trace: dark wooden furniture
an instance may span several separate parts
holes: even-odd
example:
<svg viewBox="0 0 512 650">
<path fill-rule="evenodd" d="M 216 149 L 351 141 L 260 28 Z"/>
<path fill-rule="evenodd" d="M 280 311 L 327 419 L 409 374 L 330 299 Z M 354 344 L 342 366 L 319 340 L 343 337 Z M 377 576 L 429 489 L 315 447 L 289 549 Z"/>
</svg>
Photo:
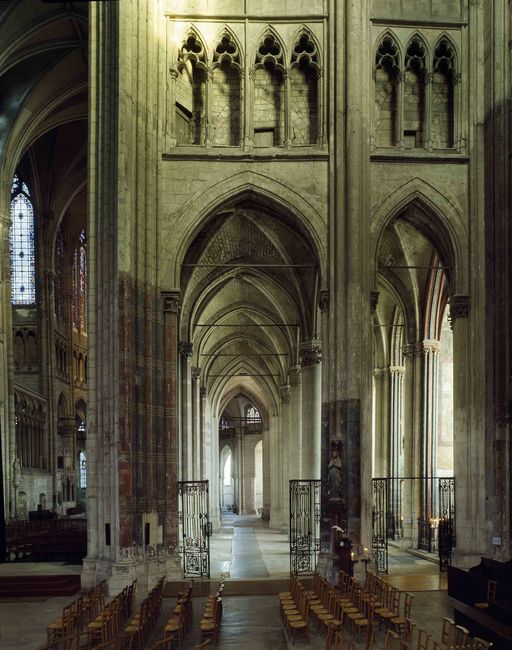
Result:
<svg viewBox="0 0 512 650">
<path fill-rule="evenodd" d="M 481 563 L 467 571 L 452 567 L 448 567 L 448 594 L 459 602 L 454 606 L 454 619 L 456 623 L 469 629 L 472 636 L 477 636 L 493 642 L 493 650 L 512 650 L 512 562 L 503 563 L 487 558 L 482 558 Z M 496 581 L 496 599 L 489 603 L 489 607 L 484 610 L 479 610 L 474 604 L 487 601 L 489 580 Z"/>
</svg>

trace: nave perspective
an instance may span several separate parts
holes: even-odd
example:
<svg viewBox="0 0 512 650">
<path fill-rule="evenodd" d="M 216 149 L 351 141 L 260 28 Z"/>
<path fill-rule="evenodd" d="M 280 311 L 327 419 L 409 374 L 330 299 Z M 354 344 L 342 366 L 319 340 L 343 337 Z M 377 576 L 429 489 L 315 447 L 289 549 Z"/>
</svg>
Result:
<svg viewBox="0 0 512 650">
<path fill-rule="evenodd" d="M 155 645 L 172 603 L 183 610 L 179 637 L 185 648 L 200 644 L 200 616 L 247 625 L 254 597 L 279 631 L 273 641 L 256 634 L 249 643 L 278 648 L 295 640 L 280 593 L 308 628 L 297 644 L 391 648 L 416 641 L 420 627 L 441 645 L 445 616 L 468 629 L 467 647 L 480 635 L 500 649 L 501 601 L 507 613 L 512 597 L 503 582 L 511 562 L 511 466 L 510 107 L 511 9 L 506 0 L 483 3 L 460 0 L 273 0 L 99 0 L 95 2 L 7 0 L 0 4 L 0 557 L 0 597 L 47 598 L 46 618 L 34 608 L 34 635 L 25 636 L 8 603 L 0 602 L 0 616 L 9 618 L 6 647 L 43 647 L 47 625 L 74 602 L 78 644 L 117 643 L 138 613 L 152 631 L 133 633 L 132 648 Z M 340 620 L 343 598 L 370 622 L 365 630 L 344 619 L 339 629 L 318 619 L 309 590 L 329 620 Z M 414 633 L 377 614 L 376 601 L 399 617 L 412 592 Z M 87 627 L 108 605 L 105 621 L 117 607 L 117 631 L 87 637 Z M 237 648 L 243 641 L 223 630 L 219 644 Z M 91 605 L 80 619 L 77 598 Z M 429 622 L 427 592 L 436 612 Z"/>
</svg>

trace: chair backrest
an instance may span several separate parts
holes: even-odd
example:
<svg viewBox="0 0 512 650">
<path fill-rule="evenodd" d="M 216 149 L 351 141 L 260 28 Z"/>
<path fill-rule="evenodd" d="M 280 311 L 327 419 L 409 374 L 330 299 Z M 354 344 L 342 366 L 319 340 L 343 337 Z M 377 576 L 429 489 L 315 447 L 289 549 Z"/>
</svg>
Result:
<svg viewBox="0 0 512 650">
<path fill-rule="evenodd" d="M 474 637 L 473 640 L 472 647 L 471 645 L 471 650 L 488 650 L 493 644 L 494 643 L 490 642 L 478 637 Z"/>
<path fill-rule="evenodd" d="M 399 644 L 397 642 L 399 638 L 398 634 L 393 631 L 388 629 L 386 632 L 384 646 L 384 650 L 395 650 Z"/>
<path fill-rule="evenodd" d="M 431 636 L 431 634 L 424 630 L 420 628 L 418 628 L 417 646 L 417 650 L 428 650 Z"/>
<path fill-rule="evenodd" d="M 441 642 L 446 645 L 451 646 L 453 642 L 455 623 L 453 619 L 444 616 L 442 624 Z"/>
<path fill-rule="evenodd" d="M 412 602 L 414 598 L 414 596 L 406 591 L 405 595 L 404 606 L 404 618 L 409 619 L 411 615 Z"/>
<path fill-rule="evenodd" d="M 465 650 L 467 645 L 469 634 L 469 630 L 464 627 L 459 625 L 455 625 L 455 631 L 454 646 L 456 650 Z"/>
</svg>

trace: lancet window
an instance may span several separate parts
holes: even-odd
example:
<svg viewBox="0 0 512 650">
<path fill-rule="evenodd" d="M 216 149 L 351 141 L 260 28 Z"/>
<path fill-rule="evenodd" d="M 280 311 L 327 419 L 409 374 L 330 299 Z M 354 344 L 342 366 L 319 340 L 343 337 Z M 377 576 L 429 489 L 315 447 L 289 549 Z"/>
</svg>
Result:
<svg viewBox="0 0 512 650">
<path fill-rule="evenodd" d="M 258 147 L 265 147 L 282 146 L 285 142 L 285 61 L 283 47 L 275 34 L 269 33 L 262 38 L 257 49 L 253 74 L 254 92 L 254 112 L 253 116 L 254 136 L 254 144 Z"/>
<path fill-rule="evenodd" d="M 241 137 L 242 93 L 242 74 L 240 50 L 236 40 L 228 31 L 221 35 L 214 50 L 212 69 L 211 127 L 211 138 L 213 146 L 239 146 Z"/>
<path fill-rule="evenodd" d="M 321 69 L 319 63 L 319 54 L 317 46 L 309 33 L 302 32 L 294 45 L 291 58 L 290 77 L 290 100 L 291 140 L 294 145 L 303 145 L 316 144 L 319 140 L 319 97 L 321 97 Z"/>
<path fill-rule="evenodd" d="M 387 33 L 381 40 L 377 48 L 375 63 L 375 97 L 374 128 L 377 146 L 395 146 L 397 139 L 398 93 L 398 82 L 400 71 L 399 51 L 396 41 Z"/>
<path fill-rule="evenodd" d="M 73 282 L 72 291 L 72 315 L 73 327 L 82 332 L 86 332 L 87 328 L 86 296 L 87 292 L 87 259 L 86 238 L 85 229 L 80 235 L 78 245 L 74 253 L 72 273 Z"/>
<path fill-rule="evenodd" d="M 207 79 L 207 67 L 206 50 L 198 35 L 191 30 L 186 36 L 178 56 L 175 110 L 176 110 L 176 132 L 178 144 L 204 144 L 206 139 L 207 105 L 206 83 Z"/>
<path fill-rule="evenodd" d="M 64 299 L 65 287 L 64 265 L 65 249 L 65 241 L 63 224 L 62 221 L 57 232 L 55 248 L 55 280 L 54 289 L 55 311 L 56 316 L 59 321 L 64 321 L 65 317 Z"/>
<path fill-rule="evenodd" d="M 455 53 L 452 45 L 446 38 L 442 38 L 438 43 L 434 51 L 432 78 L 432 138 L 433 146 L 437 148 L 449 148 L 454 146 L 454 88 L 457 78 L 455 72 Z"/>
<path fill-rule="evenodd" d="M 426 70 L 426 49 L 422 40 L 418 37 L 414 37 L 410 42 L 406 52 L 403 95 L 404 99 L 404 143 L 407 148 L 416 148 L 423 147 L 425 143 L 425 92 Z"/>
<path fill-rule="evenodd" d="M 415 35 L 409 40 L 403 61 L 397 41 L 389 32 L 380 39 L 376 53 L 374 75 L 374 139 L 377 147 L 398 147 L 402 149 L 425 148 L 429 150 L 453 148 L 456 144 L 455 106 L 456 102 L 455 87 L 457 81 L 455 49 L 447 37 L 441 37 L 430 54 L 421 36 Z"/>
<path fill-rule="evenodd" d="M 34 218 L 34 212 L 28 188 L 19 176 L 15 175 L 12 186 L 11 195 L 10 257 L 11 263 L 11 300 L 14 305 L 26 305 L 35 303 L 36 295 L 35 269 Z"/>
</svg>

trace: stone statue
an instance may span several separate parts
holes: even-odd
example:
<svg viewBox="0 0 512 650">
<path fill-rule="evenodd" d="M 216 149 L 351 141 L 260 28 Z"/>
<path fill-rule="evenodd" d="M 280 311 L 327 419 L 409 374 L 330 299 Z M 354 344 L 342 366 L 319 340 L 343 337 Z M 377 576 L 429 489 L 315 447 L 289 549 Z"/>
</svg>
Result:
<svg viewBox="0 0 512 650">
<path fill-rule="evenodd" d="M 14 487 L 19 487 L 21 480 L 21 464 L 19 458 L 16 456 L 13 463 L 13 469 L 12 482 Z"/>
<path fill-rule="evenodd" d="M 342 466 L 341 459 L 339 455 L 339 451 L 340 443 L 335 442 L 333 441 L 330 446 L 330 459 L 328 467 L 327 477 L 329 501 L 342 501 Z"/>
</svg>

